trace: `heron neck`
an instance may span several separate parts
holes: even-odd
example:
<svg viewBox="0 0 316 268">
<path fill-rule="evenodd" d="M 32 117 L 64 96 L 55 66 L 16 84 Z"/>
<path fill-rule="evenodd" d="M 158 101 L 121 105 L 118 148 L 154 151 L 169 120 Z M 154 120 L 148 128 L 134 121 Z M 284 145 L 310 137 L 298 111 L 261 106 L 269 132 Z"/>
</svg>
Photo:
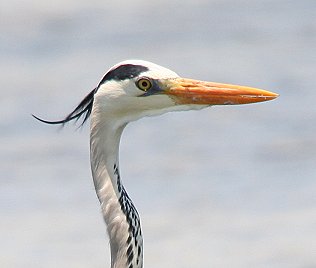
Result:
<svg viewBox="0 0 316 268">
<path fill-rule="evenodd" d="M 123 268 L 128 267 L 141 268 L 143 263 L 142 242 L 140 220 L 137 211 L 127 193 L 121 181 L 119 170 L 119 146 L 121 135 L 126 124 L 119 125 L 112 121 L 100 119 L 97 113 L 93 113 L 94 115 L 91 119 L 90 152 L 92 174 L 97 195 L 101 205 L 102 214 L 106 224 L 110 241 L 111 253 L 111 268 Z M 100 122 L 108 121 L 105 124 Z"/>
</svg>

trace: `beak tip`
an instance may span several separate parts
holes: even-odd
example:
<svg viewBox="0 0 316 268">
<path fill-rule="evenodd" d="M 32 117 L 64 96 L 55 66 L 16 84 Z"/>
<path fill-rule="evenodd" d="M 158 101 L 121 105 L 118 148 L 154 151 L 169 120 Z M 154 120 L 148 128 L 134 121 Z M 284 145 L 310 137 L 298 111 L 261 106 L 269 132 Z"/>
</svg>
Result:
<svg viewBox="0 0 316 268">
<path fill-rule="evenodd" d="M 279 97 L 279 94 L 273 92 L 269 92 L 271 93 L 270 96 L 267 97 L 267 100 L 271 100 L 275 99 Z"/>
</svg>

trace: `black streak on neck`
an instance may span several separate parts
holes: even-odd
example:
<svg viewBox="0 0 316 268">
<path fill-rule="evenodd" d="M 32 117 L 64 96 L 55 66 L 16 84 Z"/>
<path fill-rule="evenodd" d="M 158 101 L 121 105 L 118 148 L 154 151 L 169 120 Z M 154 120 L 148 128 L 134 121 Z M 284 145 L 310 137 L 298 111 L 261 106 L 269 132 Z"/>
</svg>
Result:
<svg viewBox="0 0 316 268">
<path fill-rule="evenodd" d="M 129 234 L 128 238 L 126 242 L 128 247 L 127 252 L 127 263 L 129 264 L 129 268 L 133 268 L 132 262 L 136 254 L 136 262 L 138 266 L 141 257 L 142 251 L 141 247 L 138 243 L 137 237 L 141 237 L 141 230 L 140 219 L 137 211 L 134 205 L 128 195 L 124 187 L 121 182 L 118 165 L 114 164 L 114 174 L 116 175 L 117 181 L 118 190 L 120 194 L 119 201 L 122 210 L 126 217 L 126 219 L 129 225 Z M 133 247 L 138 250 L 134 255 Z"/>
</svg>

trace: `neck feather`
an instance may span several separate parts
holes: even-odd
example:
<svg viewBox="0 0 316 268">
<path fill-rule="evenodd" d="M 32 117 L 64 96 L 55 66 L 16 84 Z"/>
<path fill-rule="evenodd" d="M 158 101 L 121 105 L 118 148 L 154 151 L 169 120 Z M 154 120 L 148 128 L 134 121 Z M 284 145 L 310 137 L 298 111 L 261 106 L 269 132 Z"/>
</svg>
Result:
<svg viewBox="0 0 316 268">
<path fill-rule="evenodd" d="M 100 123 L 101 114 L 94 112 L 91 121 L 90 152 L 92 174 L 97 195 L 101 205 L 102 214 L 106 224 L 110 241 L 111 253 L 111 268 L 141 268 L 143 264 L 143 243 L 141 231 L 140 219 L 137 210 L 129 197 L 121 181 L 119 170 L 119 145 L 122 132 L 126 124 L 120 125 L 108 121 L 104 124 Z"/>
</svg>

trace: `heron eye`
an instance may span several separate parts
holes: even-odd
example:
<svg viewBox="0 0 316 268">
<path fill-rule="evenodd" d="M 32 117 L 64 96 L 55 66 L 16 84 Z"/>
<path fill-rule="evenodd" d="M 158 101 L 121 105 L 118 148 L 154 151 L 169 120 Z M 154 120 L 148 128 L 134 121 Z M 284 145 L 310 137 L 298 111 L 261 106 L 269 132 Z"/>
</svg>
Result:
<svg viewBox="0 0 316 268">
<path fill-rule="evenodd" d="M 139 89 L 146 92 L 152 87 L 152 83 L 151 82 L 148 78 L 142 78 L 138 80 L 136 84 Z"/>
</svg>

